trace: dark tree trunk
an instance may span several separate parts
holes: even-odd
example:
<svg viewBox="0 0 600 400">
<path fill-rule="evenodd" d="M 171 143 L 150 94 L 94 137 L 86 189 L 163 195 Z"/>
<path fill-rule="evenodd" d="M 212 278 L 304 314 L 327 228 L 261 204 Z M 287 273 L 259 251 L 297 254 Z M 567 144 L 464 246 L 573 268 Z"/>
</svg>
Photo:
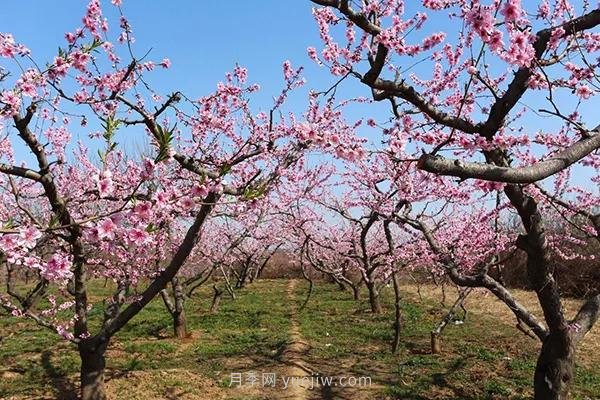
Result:
<svg viewBox="0 0 600 400">
<path fill-rule="evenodd" d="M 177 338 L 182 339 L 187 337 L 187 325 L 185 312 L 183 309 L 180 313 L 176 313 L 173 317 L 174 317 L 174 336 Z"/>
<path fill-rule="evenodd" d="M 360 285 L 351 285 L 351 286 L 353 293 L 353 299 L 356 301 L 360 300 Z"/>
<path fill-rule="evenodd" d="M 371 308 L 371 312 L 374 314 L 381 314 L 382 310 L 379 293 L 377 288 L 375 282 L 370 280 L 366 283 L 369 294 L 369 300 Z"/>
<path fill-rule="evenodd" d="M 542 216 L 535 199 L 525 194 L 520 186 L 512 185 L 506 185 L 505 193 L 520 215 L 526 234 L 518 237 L 517 246 L 527 253 L 527 274 L 529 282 L 536 293 L 545 318 L 549 334 L 543 341 L 534 376 L 534 400 L 567 400 L 574 373 L 574 347 L 573 335 L 564 314 L 559 290 L 553 275 L 554 267 L 547 244 L 546 234 Z"/>
<path fill-rule="evenodd" d="M 431 350 L 432 354 L 439 354 L 442 352 L 441 341 L 441 334 L 445 328 L 455 316 L 456 312 L 459 307 L 463 309 L 466 317 L 466 310 L 464 307 L 464 302 L 473 289 L 468 288 L 461 291 L 458 297 L 452 306 L 436 327 L 436 328 L 431 331 Z"/>
<path fill-rule="evenodd" d="M 432 354 L 439 354 L 442 352 L 440 335 L 437 331 L 432 331 L 431 334 L 431 350 Z"/>
<path fill-rule="evenodd" d="M 98 339 L 83 340 L 78 346 L 81 362 L 80 378 L 81 382 L 81 400 L 107 400 L 104 383 L 105 353 L 108 342 L 107 340 L 102 341 Z"/>
<path fill-rule="evenodd" d="M 314 285 L 314 283 L 310 276 L 307 272 L 303 263 L 302 268 L 302 273 L 303 277 L 309 284 L 309 286 L 306 298 L 302 305 L 300 306 L 299 311 L 301 311 L 305 308 L 309 301 L 311 297 L 313 291 Z"/>
<path fill-rule="evenodd" d="M 219 307 L 221 297 L 223 293 L 223 290 L 219 289 L 216 285 L 213 285 L 214 294 L 213 297 L 209 313 L 213 314 L 217 312 Z"/>
<path fill-rule="evenodd" d="M 241 289 L 245 287 L 246 283 L 252 263 L 250 257 L 248 257 L 242 266 L 240 273 L 237 280 L 236 287 L 237 289 Z"/>
<path fill-rule="evenodd" d="M 392 345 L 392 353 L 396 353 L 398 349 L 400 342 L 400 338 L 402 323 L 401 297 L 400 288 L 400 284 L 399 279 L 397 273 L 393 272 L 392 276 L 395 298 L 395 310 L 394 333 L 394 339 Z"/>
<path fill-rule="evenodd" d="M 175 311 L 173 315 L 174 319 L 174 333 L 175 337 L 180 338 L 187 338 L 187 325 L 185 309 L 185 297 L 182 286 L 178 279 L 176 277 L 172 279 L 173 293 L 175 301 Z"/>
<path fill-rule="evenodd" d="M 568 399 L 569 390 L 574 377 L 574 363 L 575 349 L 571 335 L 567 329 L 561 332 L 552 333 L 547 337 L 542 346 L 538 359 L 534 376 L 534 400 L 564 400 Z"/>
<path fill-rule="evenodd" d="M 172 302 L 166 289 L 161 290 L 160 293 L 164 303 L 173 320 L 174 336 L 181 339 L 187 337 L 187 327 L 185 309 L 185 297 L 182 286 L 178 279 L 175 277 L 171 280 L 171 284 L 173 291 L 173 296 L 174 302 Z"/>
</svg>

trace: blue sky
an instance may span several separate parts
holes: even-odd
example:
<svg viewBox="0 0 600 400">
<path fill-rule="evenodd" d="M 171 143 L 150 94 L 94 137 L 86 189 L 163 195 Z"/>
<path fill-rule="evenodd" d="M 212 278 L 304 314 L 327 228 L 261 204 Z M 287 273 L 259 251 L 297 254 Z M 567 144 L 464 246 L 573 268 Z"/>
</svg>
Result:
<svg viewBox="0 0 600 400">
<path fill-rule="evenodd" d="M 318 44 L 317 31 L 312 20 L 310 3 L 306 1 L 163 1 L 125 0 L 122 6 L 133 27 L 136 40 L 135 49 L 142 54 L 151 47 L 153 58 L 169 57 L 174 63 L 168 80 L 163 81 L 164 89 L 185 88 L 191 92 L 205 93 L 214 87 L 215 83 L 237 62 L 248 67 L 253 78 L 261 83 L 267 90 L 271 87 L 275 90 L 281 82 L 274 82 L 273 77 L 280 78 L 281 62 L 289 57 L 296 65 L 301 62 L 307 64 L 306 46 Z M 16 39 L 32 49 L 34 57 L 39 60 L 50 59 L 56 52 L 57 46 L 64 43 L 64 32 L 80 25 L 87 1 L 25 1 L 5 0 L 0 11 L 3 32 L 13 32 Z M 104 8 L 108 15 L 114 15 L 114 9 L 108 0 L 103 0 Z M 328 78 L 324 70 L 321 76 Z"/>
<path fill-rule="evenodd" d="M 149 75 L 153 87 L 160 93 L 166 94 L 178 90 L 194 98 L 210 93 L 227 72 L 232 70 L 236 63 L 248 68 L 250 82 L 260 83 L 261 89 L 253 105 L 257 111 L 270 109 L 273 96 L 278 95 L 283 87 L 282 62 L 289 59 L 294 67 L 305 66 L 306 89 L 324 90 L 337 80 L 307 57 L 306 49 L 310 46 L 319 47 L 320 41 L 317 28 L 311 13 L 312 5 L 308 0 L 278 1 L 270 0 L 248 1 L 196 1 L 190 0 L 168 1 L 124 0 L 123 10 L 133 28 L 135 40 L 134 51 L 139 57 L 151 49 L 149 58 L 158 61 L 167 56 L 173 64 L 167 72 L 157 71 Z M 80 26 L 87 1 L 29 1 L 5 0 L 0 11 L 0 31 L 12 33 L 16 41 L 30 47 L 34 59 L 41 64 L 53 59 L 59 46 L 65 47 L 64 33 Z M 369 91 L 356 80 L 347 80 L 340 94 L 352 96 L 369 96 Z M 305 92 L 291 97 L 284 107 L 286 111 L 300 112 L 306 108 Z M 112 38 L 117 31 L 118 13 L 108 0 L 102 0 L 103 10 L 112 24 Z M 390 116 L 387 104 L 369 105 L 368 112 L 383 119 Z M 87 132 L 93 130 L 91 125 L 79 132 L 72 132 L 75 138 L 85 140 Z M 120 144 L 131 146 L 127 138 L 120 138 Z M 17 148 L 17 154 L 27 159 L 23 149 Z M 349 120 L 359 119 L 364 115 L 352 115 Z M 71 125 L 71 131 L 75 130 L 77 125 Z"/>
<path fill-rule="evenodd" d="M 258 82 L 263 87 L 254 106 L 257 110 L 270 108 L 271 97 L 278 94 L 283 85 L 281 64 L 288 58 L 294 66 L 305 65 L 305 75 L 308 81 L 307 88 L 322 90 L 329 87 L 335 80 L 326 69 L 316 66 L 308 57 L 306 51 L 308 46 L 320 47 L 319 33 L 311 13 L 312 4 L 307 0 L 236 0 L 232 1 L 192 0 L 165 1 L 123 0 L 123 9 L 134 30 L 136 55 L 140 55 L 152 48 L 150 58 L 158 61 L 167 56 L 172 62 L 171 70 L 158 73 L 152 81 L 156 90 L 166 94 L 178 89 L 194 98 L 210 93 L 220 79 L 238 63 L 248 68 L 251 82 Z M 55 57 L 58 46 L 65 46 L 64 33 L 80 25 L 87 1 L 83 0 L 42 1 L 26 0 L 4 0 L 0 13 L 0 31 L 12 33 L 17 41 L 30 48 L 35 59 L 43 63 Z M 391 117 L 387 102 L 351 108 L 348 118 L 352 120 L 371 116 L 380 121 Z M 339 96 L 370 96 L 369 90 L 354 79 L 345 81 Z M 305 107 L 305 96 L 290 97 L 285 110 L 301 112 Z M 116 23 L 117 10 L 107 0 L 101 0 L 112 24 Z M 455 31 L 450 21 L 437 19 L 433 21 L 440 30 Z M 530 132 L 543 126 L 537 121 L 530 120 Z M 91 128 L 73 134 L 78 138 L 84 138 Z M 374 141 L 378 140 L 377 134 L 363 130 L 362 134 L 368 134 Z M 419 75 L 426 77 L 429 72 L 418 70 Z M 590 121 L 592 127 L 600 121 Z"/>
</svg>

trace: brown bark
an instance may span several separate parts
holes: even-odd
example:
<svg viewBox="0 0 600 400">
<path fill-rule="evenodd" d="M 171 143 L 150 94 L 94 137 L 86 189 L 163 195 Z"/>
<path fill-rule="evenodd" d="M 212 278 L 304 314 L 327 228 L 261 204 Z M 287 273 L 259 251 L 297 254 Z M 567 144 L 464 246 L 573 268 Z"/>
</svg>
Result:
<svg viewBox="0 0 600 400">
<path fill-rule="evenodd" d="M 105 359 L 105 353 L 108 342 L 95 338 L 88 341 L 85 340 L 79 343 L 78 347 L 81 361 L 80 377 L 81 383 L 81 400 L 107 400 L 104 381 Z"/>
<path fill-rule="evenodd" d="M 370 280 L 366 284 L 369 294 L 369 301 L 372 314 L 382 314 L 382 305 L 381 307 L 379 292 L 374 281 Z"/>
<path fill-rule="evenodd" d="M 402 325 L 401 295 L 399 277 L 395 271 L 392 275 L 393 284 L 395 299 L 395 310 L 394 333 L 394 339 L 392 345 L 392 353 L 396 353 L 398 349 L 400 342 L 400 337 Z"/>
<path fill-rule="evenodd" d="M 358 284 L 354 285 L 355 284 L 351 285 L 351 286 L 353 293 L 353 299 L 356 301 L 360 300 L 360 287 Z"/>
<path fill-rule="evenodd" d="M 174 336 L 181 339 L 187 337 L 187 325 L 185 309 L 185 298 L 182 286 L 178 279 L 176 277 L 171 280 L 171 284 L 173 291 L 173 300 L 172 302 L 166 289 L 161 290 L 160 293 L 164 303 L 173 320 Z"/>
<path fill-rule="evenodd" d="M 188 336 L 186 315 L 184 310 L 180 311 L 182 312 L 174 314 L 174 336 L 179 339 L 186 338 Z"/>
<path fill-rule="evenodd" d="M 432 330 L 431 335 L 431 348 L 432 354 L 440 354 L 442 350 L 441 349 L 441 343 L 440 334 Z"/>
<path fill-rule="evenodd" d="M 575 348 L 572 336 L 568 330 L 564 330 L 559 332 L 552 332 L 546 339 L 543 344 L 538 358 L 534 376 L 534 400 L 567 400 L 569 392 L 574 376 L 574 364 Z"/>
<path fill-rule="evenodd" d="M 214 294 L 213 297 L 209 313 L 213 314 L 217 312 L 219 307 L 221 297 L 223 293 L 223 290 L 219 289 L 216 285 L 213 285 Z"/>
</svg>

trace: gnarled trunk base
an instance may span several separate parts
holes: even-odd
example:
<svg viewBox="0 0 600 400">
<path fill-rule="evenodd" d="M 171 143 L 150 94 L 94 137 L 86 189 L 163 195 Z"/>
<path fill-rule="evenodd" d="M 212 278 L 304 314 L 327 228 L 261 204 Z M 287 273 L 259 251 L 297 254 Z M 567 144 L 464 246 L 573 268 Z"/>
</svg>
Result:
<svg viewBox="0 0 600 400">
<path fill-rule="evenodd" d="M 569 392 L 574 376 L 574 362 L 575 350 L 571 333 L 566 332 L 552 333 L 545 340 L 539 355 L 534 376 L 534 400 L 567 400 Z"/>
<path fill-rule="evenodd" d="M 174 337 L 181 339 L 188 337 L 187 330 L 187 324 L 185 312 L 184 310 L 180 310 L 182 311 L 173 315 L 174 325 Z"/>
<path fill-rule="evenodd" d="M 380 314 L 382 313 L 382 309 L 380 301 L 379 293 L 376 286 L 375 282 L 371 282 L 367 283 L 367 285 L 368 290 L 369 294 L 369 301 L 371 308 L 371 312 L 374 314 Z"/>
<path fill-rule="evenodd" d="M 81 362 L 80 378 L 81 382 L 81 400 L 107 400 L 105 389 L 104 379 L 105 359 L 105 353 L 108 342 L 99 342 L 97 339 L 92 341 L 83 341 L 78 345 Z"/>
</svg>

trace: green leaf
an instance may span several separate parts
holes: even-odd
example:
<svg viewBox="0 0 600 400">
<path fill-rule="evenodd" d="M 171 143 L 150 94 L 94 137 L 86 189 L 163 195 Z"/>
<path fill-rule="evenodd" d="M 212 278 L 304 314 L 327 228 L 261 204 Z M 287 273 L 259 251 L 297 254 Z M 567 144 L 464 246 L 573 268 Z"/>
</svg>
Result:
<svg viewBox="0 0 600 400">
<path fill-rule="evenodd" d="M 231 165 L 226 163 L 227 164 L 223 164 L 220 168 L 221 175 L 223 175 L 227 174 L 231 171 L 232 167 Z"/>
<path fill-rule="evenodd" d="M 152 223 L 151 223 L 146 227 L 145 231 L 148 233 L 151 233 L 157 230 L 158 228 Z"/>
<path fill-rule="evenodd" d="M 171 143 L 174 137 L 174 132 L 176 129 L 176 124 L 170 129 L 156 124 L 156 132 L 155 137 L 156 141 L 155 145 L 158 149 L 158 153 L 155 159 L 155 163 L 160 162 L 168 158 Z"/>
<path fill-rule="evenodd" d="M 115 119 L 113 116 L 110 116 L 106 118 L 102 124 L 102 126 L 104 130 L 103 136 L 109 145 L 112 143 L 113 138 L 115 134 L 118 129 L 121 122 L 119 119 Z"/>
<path fill-rule="evenodd" d="M 243 200 L 253 200 L 262 197 L 266 192 L 267 188 L 267 184 L 263 182 L 256 186 L 252 187 L 246 187 L 242 196 Z"/>
</svg>

